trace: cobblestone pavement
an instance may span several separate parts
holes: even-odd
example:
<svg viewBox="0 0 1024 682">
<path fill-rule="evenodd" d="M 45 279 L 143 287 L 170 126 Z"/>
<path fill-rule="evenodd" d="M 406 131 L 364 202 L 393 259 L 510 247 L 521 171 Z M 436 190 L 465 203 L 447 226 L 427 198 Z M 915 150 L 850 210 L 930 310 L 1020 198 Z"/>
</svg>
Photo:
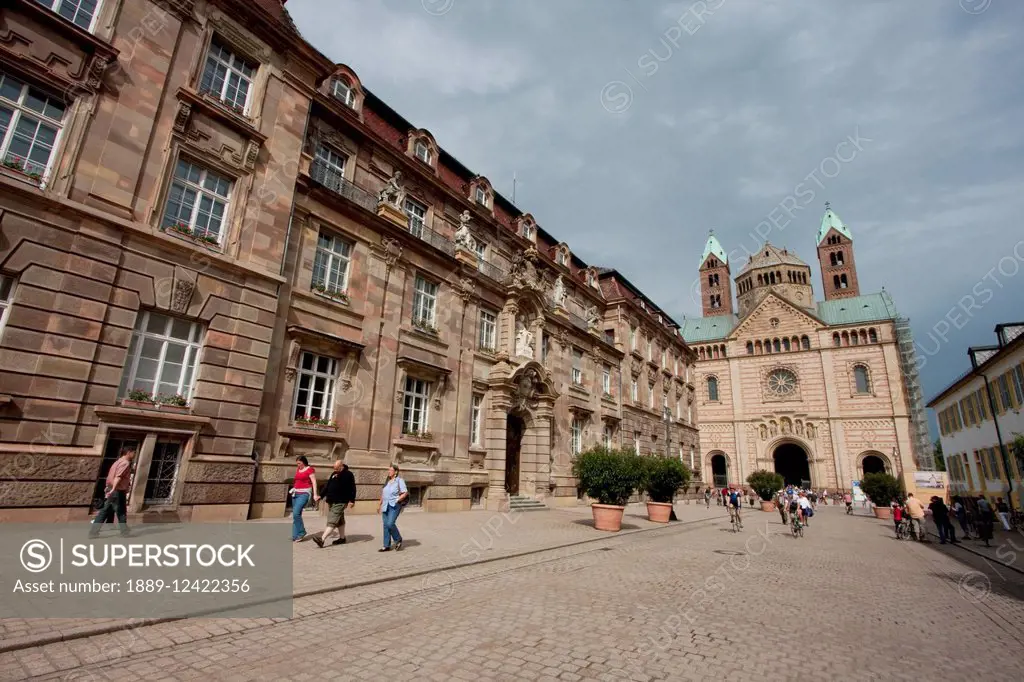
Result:
<svg viewBox="0 0 1024 682">
<path fill-rule="evenodd" d="M 433 680 L 626 680 L 736 678 L 792 679 L 802 670 L 825 679 L 1020 679 L 1019 649 L 1024 642 L 1024 583 L 1015 571 L 997 577 L 981 557 L 952 548 L 894 540 L 889 523 L 824 508 L 801 539 L 792 538 L 775 513 L 749 512 L 743 532 L 734 534 L 714 507 L 715 524 L 675 524 L 648 532 L 603 536 L 601 541 L 297 599 L 293 619 L 207 620 L 182 621 L 0 654 L 0 679 L 18 679 L 34 675 L 51 680 L 272 680 L 359 680 L 398 675 Z"/>
<path fill-rule="evenodd" d="M 395 578 L 421 571 L 438 569 L 602 538 L 589 524 L 590 508 L 581 506 L 541 512 L 500 513 L 481 511 L 439 514 L 411 511 L 402 513 L 398 524 L 407 542 L 408 552 L 378 556 L 382 535 L 379 516 L 373 515 L 348 515 L 346 526 L 349 544 L 320 550 L 309 538 L 293 547 L 293 586 L 297 595 Z M 0 618 L 0 651 L 114 628 L 123 622 L 116 619 L 44 619 Z M 625 533 L 660 527 L 647 521 L 645 506 L 634 505 L 626 512 Z M 703 505 L 677 504 L 677 513 L 682 521 L 700 520 L 722 513 L 722 508 L 708 512 Z M 307 530 L 314 535 L 323 529 L 325 518 L 307 512 L 305 519 Z M 290 518 L 255 522 L 280 524 L 282 534 L 290 534 Z"/>
</svg>

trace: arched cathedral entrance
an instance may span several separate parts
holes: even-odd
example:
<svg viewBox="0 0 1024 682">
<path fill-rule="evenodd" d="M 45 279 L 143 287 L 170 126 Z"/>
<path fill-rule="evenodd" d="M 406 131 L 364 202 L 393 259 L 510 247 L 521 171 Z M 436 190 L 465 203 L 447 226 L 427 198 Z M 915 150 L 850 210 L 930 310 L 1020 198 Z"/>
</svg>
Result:
<svg viewBox="0 0 1024 682">
<path fill-rule="evenodd" d="M 783 442 L 775 448 L 773 455 L 775 472 L 783 476 L 786 485 L 809 487 L 811 483 L 811 476 L 808 456 L 806 450 L 801 446 L 792 442 Z"/>
</svg>

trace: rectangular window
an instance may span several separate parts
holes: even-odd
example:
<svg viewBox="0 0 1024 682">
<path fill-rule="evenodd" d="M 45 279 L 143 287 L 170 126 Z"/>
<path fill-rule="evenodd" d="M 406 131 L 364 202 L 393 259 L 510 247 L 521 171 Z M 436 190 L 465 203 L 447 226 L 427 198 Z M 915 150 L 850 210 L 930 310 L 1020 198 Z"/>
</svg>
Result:
<svg viewBox="0 0 1024 682">
<path fill-rule="evenodd" d="M 224 224 L 228 209 L 232 181 L 198 165 L 179 158 L 176 166 L 173 180 L 169 190 L 163 219 L 161 227 L 182 233 L 205 242 L 218 244 L 222 242 Z"/>
<path fill-rule="evenodd" d="M 650 337 L 647 340 L 647 357 L 648 361 L 653 361 L 653 343 Z"/>
<path fill-rule="evenodd" d="M 990 418 L 990 406 L 986 390 L 983 388 L 977 391 L 974 395 L 975 399 L 977 402 L 977 412 L 979 416 L 979 423 Z"/>
<path fill-rule="evenodd" d="M 532 226 L 527 224 L 522 224 L 522 236 L 529 240 L 533 240 L 533 230 Z"/>
<path fill-rule="evenodd" d="M 999 460 L 999 451 L 996 447 L 988 448 L 987 449 L 989 468 L 992 480 L 997 480 L 1002 478 L 1002 469 Z"/>
<path fill-rule="evenodd" d="M 631 399 L 633 403 L 639 403 L 638 388 L 638 380 L 634 378 L 631 383 Z"/>
<path fill-rule="evenodd" d="M 583 355 L 581 351 L 577 349 L 573 349 L 572 354 L 572 371 L 571 376 L 573 384 L 579 386 L 583 385 L 583 371 L 582 369 Z"/>
<path fill-rule="evenodd" d="M 976 450 L 974 452 L 976 464 L 981 475 L 982 482 L 983 481 L 989 478 L 985 460 L 982 455 L 982 451 Z"/>
<path fill-rule="evenodd" d="M 482 410 L 483 396 L 479 394 L 472 395 L 471 412 L 470 437 L 470 444 L 473 446 L 481 446 L 482 442 Z"/>
<path fill-rule="evenodd" d="M 211 94 L 230 108 L 242 114 L 249 114 L 251 85 L 256 71 L 255 67 L 223 45 L 218 39 L 214 37 L 209 49 L 199 88 L 201 92 Z"/>
<path fill-rule="evenodd" d="M 48 175 L 66 111 L 65 105 L 59 98 L 55 98 L 6 74 L 0 73 L 0 158 L 6 167 L 13 168 L 41 181 Z"/>
<path fill-rule="evenodd" d="M 542 363 L 546 363 L 548 355 L 549 349 L 549 344 L 550 344 L 548 335 L 542 331 L 541 334 L 542 362 Z"/>
<path fill-rule="evenodd" d="M 605 365 L 602 372 L 602 389 L 604 394 L 609 395 L 611 394 L 611 369 L 609 366 Z"/>
<path fill-rule="evenodd" d="M 404 209 L 408 217 L 408 228 L 410 233 L 417 237 L 422 238 L 426 219 L 427 210 L 426 206 L 410 198 L 406 198 L 404 205 Z"/>
<path fill-rule="evenodd" d="M 1024 406 L 1024 365 L 1018 365 L 1012 369 L 1014 393 L 1016 400 L 1016 405 L 1019 407 Z"/>
<path fill-rule="evenodd" d="M 95 17 L 98 13 L 99 0 L 37 0 L 38 3 L 52 10 L 77 26 L 89 32 L 93 29 Z"/>
<path fill-rule="evenodd" d="M 338 362 L 335 358 L 317 355 L 310 352 L 303 352 L 300 357 L 300 362 L 297 371 L 296 389 L 293 410 L 293 420 L 331 420 L 333 416 L 333 408 Z"/>
<path fill-rule="evenodd" d="M 640 450 L 641 436 L 640 432 L 635 432 L 633 440 L 633 448 L 636 454 L 640 454 Z"/>
<path fill-rule="evenodd" d="M 635 328 L 630 327 L 630 349 L 634 351 L 637 349 L 637 333 Z"/>
<path fill-rule="evenodd" d="M 403 434 L 421 435 L 428 432 L 429 403 L 431 384 L 427 381 L 411 377 L 406 377 L 405 384 L 402 428 Z"/>
<path fill-rule="evenodd" d="M 481 309 L 480 314 L 479 345 L 480 349 L 488 350 L 492 351 L 496 349 L 496 317 L 497 313 L 487 310 Z"/>
<path fill-rule="evenodd" d="M 571 452 L 574 454 L 579 454 L 582 450 L 582 437 L 583 425 L 581 420 L 577 418 L 573 418 L 571 426 Z"/>
<path fill-rule="evenodd" d="M 612 446 L 614 432 L 613 428 L 610 424 L 606 424 L 603 429 L 603 443 L 605 447 L 610 449 Z"/>
<path fill-rule="evenodd" d="M 420 160 L 427 164 L 431 164 L 431 153 L 427 144 L 421 141 L 416 141 L 414 147 L 414 155 Z"/>
<path fill-rule="evenodd" d="M 436 331 L 436 302 L 438 290 L 438 284 L 428 281 L 418 274 L 415 279 L 412 322 L 415 327 L 431 331 Z"/>
<path fill-rule="evenodd" d="M 9 317 L 11 306 L 14 296 L 14 280 L 11 276 L 0 274 L 0 338 L 2 338 L 3 331 L 8 317 Z"/>
<path fill-rule="evenodd" d="M 332 81 L 332 93 L 334 97 L 338 99 L 350 108 L 355 108 L 355 96 L 350 84 L 339 78 Z"/>
<path fill-rule="evenodd" d="M 138 391 L 147 394 L 154 400 L 179 396 L 187 402 L 191 402 L 201 344 L 202 329 L 199 323 L 150 311 L 142 311 L 139 315 L 128 350 L 126 362 L 118 394 L 122 398 L 128 397 L 131 392 Z"/>
<path fill-rule="evenodd" d="M 967 426 L 971 426 L 977 423 L 975 412 L 975 400 L 974 402 L 975 395 L 973 394 L 964 399 L 964 409 L 965 423 Z"/>
<path fill-rule="evenodd" d="M 160 438 L 155 444 L 146 483 L 144 495 L 144 502 L 148 504 L 166 504 L 172 502 L 183 444 L 181 441 Z"/>
<path fill-rule="evenodd" d="M 475 201 L 482 206 L 487 207 L 488 205 L 487 194 L 485 190 L 481 187 L 477 186 L 475 190 Z"/>
<path fill-rule="evenodd" d="M 1013 408 L 1010 386 L 1010 372 L 998 377 L 997 381 L 1000 411 L 1004 413 Z"/>
<path fill-rule="evenodd" d="M 667 350 L 662 348 L 661 359 L 661 366 L 666 369 L 669 367 L 667 359 Z"/>
<path fill-rule="evenodd" d="M 330 295 L 344 294 L 347 290 L 347 282 L 350 260 L 351 244 L 337 237 L 320 232 L 313 266 L 312 289 Z"/>
<path fill-rule="evenodd" d="M 328 188 L 340 193 L 344 180 L 345 169 L 348 161 L 347 156 L 324 144 L 318 144 L 315 150 L 313 165 L 311 172 L 313 178 Z"/>
<path fill-rule="evenodd" d="M 649 384 L 648 401 L 648 407 L 653 410 L 655 407 L 655 388 L 654 384 Z"/>
<path fill-rule="evenodd" d="M 408 506 L 413 507 L 421 508 L 426 497 L 427 490 L 427 486 L 419 485 L 421 486 L 411 485 L 407 487 L 409 493 Z"/>
</svg>

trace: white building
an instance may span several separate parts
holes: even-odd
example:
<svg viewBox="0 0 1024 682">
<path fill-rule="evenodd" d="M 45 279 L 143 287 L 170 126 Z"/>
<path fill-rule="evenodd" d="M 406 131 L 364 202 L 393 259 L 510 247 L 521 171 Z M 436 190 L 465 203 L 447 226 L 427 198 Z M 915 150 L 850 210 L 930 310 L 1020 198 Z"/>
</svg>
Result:
<svg viewBox="0 0 1024 682">
<path fill-rule="evenodd" d="M 1021 489 L 1024 457 L 1015 457 L 1010 445 L 1018 437 L 1024 438 L 1024 327 L 1023 323 L 999 324 L 995 329 L 999 345 L 969 348 L 972 368 L 933 398 L 928 404 L 937 415 L 951 494 L 984 495 L 989 498 L 1006 497 L 1009 486 L 1008 477 L 1012 480 L 1013 504 L 1019 509 L 1022 505 Z"/>
</svg>

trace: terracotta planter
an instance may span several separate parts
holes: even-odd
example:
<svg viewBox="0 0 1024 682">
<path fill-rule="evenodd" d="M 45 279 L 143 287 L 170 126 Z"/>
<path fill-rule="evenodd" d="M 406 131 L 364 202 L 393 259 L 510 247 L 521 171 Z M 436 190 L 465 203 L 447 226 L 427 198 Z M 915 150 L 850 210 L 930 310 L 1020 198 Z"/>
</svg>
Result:
<svg viewBox="0 0 1024 682">
<path fill-rule="evenodd" d="M 121 402 L 122 407 L 129 408 L 152 410 L 158 409 L 156 402 L 137 401 L 125 399 Z"/>
<path fill-rule="evenodd" d="M 671 503 L 661 503 L 648 501 L 647 504 L 648 517 L 651 522 L 662 523 L 667 523 L 669 522 L 673 506 Z"/>
<path fill-rule="evenodd" d="M 770 512 L 775 511 L 775 504 L 771 501 L 763 501 L 763 499 L 760 504 L 762 512 Z"/>
<path fill-rule="evenodd" d="M 874 514 L 876 518 L 883 520 L 887 520 L 891 519 L 891 508 L 887 506 L 885 507 L 876 506 L 874 509 Z"/>
<path fill-rule="evenodd" d="M 617 532 L 621 529 L 622 519 L 625 506 L 607 505 L 595 503 L 591 505 L 593 516 L 595 529 L 604 531 Z"/>
<path fill-rule="evenodd" d="M 162 411 L 179 414 L 189 414 L 191 409 L 187 406 L 183 406 L 166 404 L 160 404 L 158 408 Z"/>
</svg>

